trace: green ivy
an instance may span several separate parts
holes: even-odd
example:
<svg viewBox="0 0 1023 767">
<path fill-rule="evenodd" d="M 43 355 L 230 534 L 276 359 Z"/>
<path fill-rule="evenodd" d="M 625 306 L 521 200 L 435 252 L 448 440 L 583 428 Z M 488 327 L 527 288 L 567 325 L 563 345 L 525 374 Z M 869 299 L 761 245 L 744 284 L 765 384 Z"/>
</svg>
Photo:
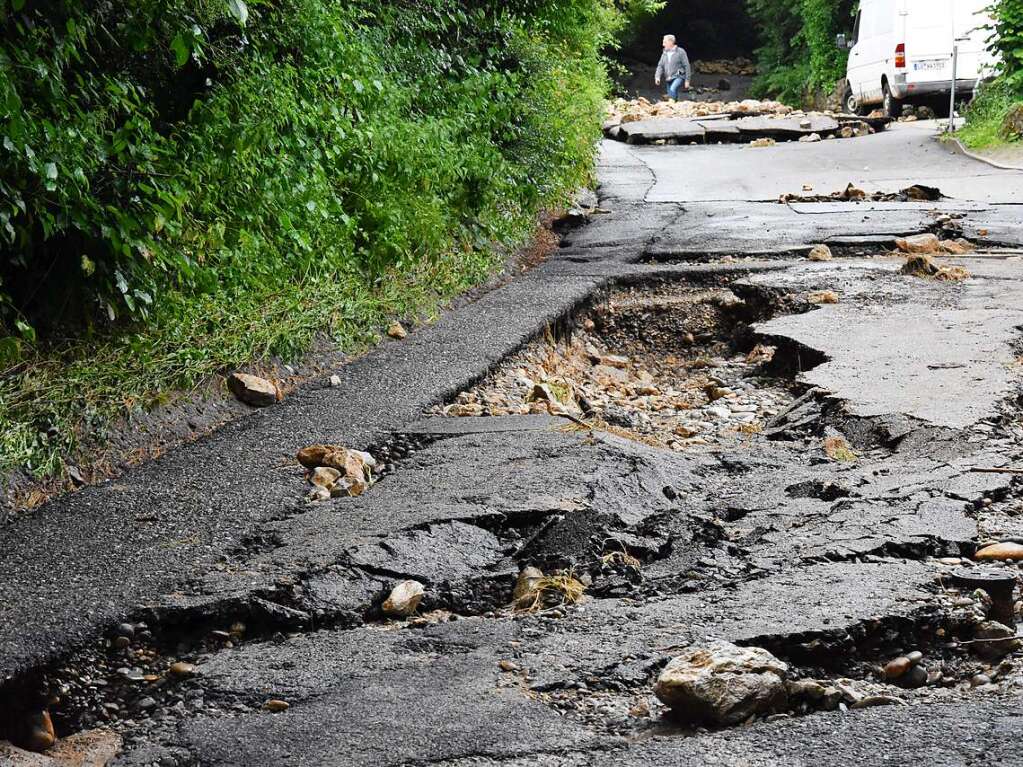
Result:
<svg viewBox="0 0 1023 767">
<path fill-rule="evenodd" d="M 847 53 L 836 46 L 835 38 L 838 33 L 851 31 L 855 2 L 850 0 L 748 0 L 749 11 L 761 32 L 761 45 L 757 52 L 757 61 L 760 74 L 754 84 L 754 92 L 759 95 L 775 97 L 794 104 L 810 103 L 817 95 L 830 93 L 845 73 Z"/>
<path fill-rule="evenodd" d="M 991 49 L 999 57 L 999 79 L 1010 91 L 1023 95 L 1023 0 L 999 0 L 989 10 L 994 21 L 994 27 L 991 39 Z"/>
</svg>

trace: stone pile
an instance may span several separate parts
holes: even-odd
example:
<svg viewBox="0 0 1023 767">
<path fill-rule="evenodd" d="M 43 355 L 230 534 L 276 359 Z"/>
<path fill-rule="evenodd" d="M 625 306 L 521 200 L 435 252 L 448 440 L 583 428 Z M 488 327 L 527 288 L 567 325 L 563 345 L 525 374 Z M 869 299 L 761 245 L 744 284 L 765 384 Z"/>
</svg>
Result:
<svg viewBox="0 0 1023 767">
<path fill-rule="evenodd" d="M 570 341 L 536 343 L 519 354 L 482 384 L 458 395 L 454 404 L 432 410 L 431 414 L 465 417 L 566 413 L 585 422 L 655 445 L 680 451 L 692 447 L 713 444 L 759 432 L 764 421 L 776 415 L 794 400 L 790 392 L 773 381 L 757 378 L 757 367 L 772 360 L 774 349 L 760 346 L 748 355 L 706 358 L 694 347 L 694 356 L 656 355 L 637 350 L 606 348 L 603 341 L 591 331 L 579 330 Z"/>
<path fill-rule="evenodd" d="M 700 60 L 692 62 L 695 73 L 712 75 L 754 76 L 758 73 L 754 62 L 744 57 L 739 57 L 732 59 Z"/>
<path fill-rule="evenodd" d="M 617 99 L 609 105 L 607 122 L 604 127 L 657 118 L 686 118 L 707 117 L 717 115 L 740 115 L 744 116 L 765 115 L 776 115 L 783 116 L 795 113 L 792 108 L 777 101 L 751 99 L 725 102 L 665 101 L 652 102 L 645 98 L 641 97 L 631 100 Z"/>
<path fill-rule="evenodd" d="M 333 497 L 356 497 L 362 495 L 373 482 L 373 470 L 377 465 L 375 458 L 368 453 L 332 445 L 314 445 L 301 449 L 296 456 L 299 463 L 307 469 L 307 479 L 313 487 L 308 496 L 308 500 L 312 502 L 328 500 Z"/>
</svg>

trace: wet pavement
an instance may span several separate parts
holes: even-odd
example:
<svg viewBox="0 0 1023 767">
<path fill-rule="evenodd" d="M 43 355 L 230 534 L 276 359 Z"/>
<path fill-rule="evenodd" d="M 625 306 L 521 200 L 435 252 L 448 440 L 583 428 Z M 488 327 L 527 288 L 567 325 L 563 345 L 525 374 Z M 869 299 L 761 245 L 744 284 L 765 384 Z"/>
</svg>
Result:
<svg viewBox="0 0 1023 767">
<path fill-rule="evenodd" d="M 834 161 L 822 162 L 823 144 L 768 148 L 602 146 L 600 208 L 546 265 L 340 371 L 344 386 L 311 389 L 118 479 L 68 496 L 5 528 L 0 595 L 1 710 L 12 737 L 24 715 L 48 706 L 60 736 L 105 726 L 122 733 L 125 765 L 282 765 L 885 764 L 1023 764 L 1016 747 L 1023 676 L 1019 655 L 981 656 L 970 643 L 992 605 L 953 577 L 985 542 L 1023 540 L 1023 494 L 1016 474 L 972 471 L 1023 466 L 1019 329 L 1023 324 L 1023 223 L 1014 204 L 1023 174 L 1004 174 L 941 150 L 923 129 L 827 143 Z M 802 703 L 725 730 L 677 720 L 652 693 L 659 671 L 680 649 L 712 639 L 765 648 L 790 664 L 793 676 L 861 690 L 893 705 L 825 711 Z M 296 449 L 321 441 L 370 450 L 388 470 L 365 495 L 310 504 Z M 941 282 L 901 274 L 893 238 L 943 228 L 949 213 L 979 251 L 949 260 L 971 273 L 963 282 Z M 852 182 L 883 192 L 931 182 L 952 198 L 941 202 L 781 204 L 772 200 L 808 186 L 827 194 Z M 577 580 L 586 590 L 581 601 L 514 608 L 511 589 L 525 565 Z M 418 612 L 406 620 L 385 617 L 380 606 L 394 584 L 411 578 L 426 586 Z M 912 690 L 886 681 L 884 663 L 916 649 L 931 673 Z M 596 374 L 573 380 L 572 338 L 586 336 Z M 559 403 L 537 401 L 532 391 L 546 371 Z M 836 259 L 810 263 L 804 256 L 819 241 L 832 245 Z M 836 302 L 818 306 L 809 294 L 834 292 Z M 881 172 L 856 171 L 867 155 Z M 733 182 L 744 164 L 751 182 Z"/>
</svg>

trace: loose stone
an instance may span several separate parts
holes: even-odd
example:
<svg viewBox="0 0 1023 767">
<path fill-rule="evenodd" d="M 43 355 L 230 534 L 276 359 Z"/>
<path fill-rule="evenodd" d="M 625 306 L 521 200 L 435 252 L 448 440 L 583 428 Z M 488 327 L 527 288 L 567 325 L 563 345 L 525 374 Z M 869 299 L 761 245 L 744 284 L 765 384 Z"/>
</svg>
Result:
<svg viewBox="0 0 1023 767">
<path fill-rule="evenodd" d="M 720 724 L 737 724 L 754 715 L 778 712 L 786 706 L 788 697 L 785 681 L 788 671 L 788 666 L 761 648 L 741 648 L 725 642 L 715 642 L 703 647 L 691 648 L 671 661 L 661 673 L 654 688 L 657 697 L 683 719 L 692 722 L 708 721 Z"/>
<path fill-rule="evenodd" d="M 171 676 L 179 678 L 185 678 L 193 676 L 196 671 L 196 667 L 190 663 L 180 661 L 174 663 L 169 667 L 168 672 Z"/>
<path fill-rule="evenodd" d="M 979 561 L 1010 561 L 1023 560 L 1023 545 L 1011 542 L 1003 542 L 984 547 L 976 553 L 975 559 Z"/>
<path fill-rule="evenodd" d="M 394 587 L 382 606 L 384 614 L 393 617 L 408 617 L 416 610 L 425 593 L 424 585 L 414 580 L 406 580 Z"/>
<path fill-rule="evenodd" d="M 264 709 L 276 713 L 285 711 L 290 708 L 290 704 L 283 700 L 277 699 L 270 699 L 264 703 Z"/>
<path fill-rule="evenodd" d="M 813 247 L 809 254 L 809 260 L 819 262 L 824 262 L 833 260 L 833 255 L 830 247 L 825 244 L 818 244 Z"/>
<path fill-rule="evenodd" d="M 391 338 L 397 340 L 405 339 L 409 334 L 400 322 L 392 322 L 387 329 L 387 335 Z"/>
<path fill-rule="evenodd" d="M 912 668 L 913 664 L 909 657 L 901 656 L 894 659 L 887 664 L 884 669 L 884 674 L 887 680 L 896 680 L 902 677 Z"/>
<path fill-rule="evenodd" d="M 265 407 L 275 404 L 280 398 L 280 392 L 272 382 L 256 376 L 242 373 L 233 373 L 227 380 L 228 388 L 239 400 L 254 407 Z"/>
</svg>

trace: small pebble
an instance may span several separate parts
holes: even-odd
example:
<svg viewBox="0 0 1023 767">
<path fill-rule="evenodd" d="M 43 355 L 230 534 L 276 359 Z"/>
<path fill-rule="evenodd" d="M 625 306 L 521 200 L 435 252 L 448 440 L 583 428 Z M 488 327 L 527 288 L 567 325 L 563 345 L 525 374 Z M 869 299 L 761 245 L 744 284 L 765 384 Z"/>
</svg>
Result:
<svg viewBox="0 0 1023 767">
<path fill-rule="evenodd" d="M 887 663 L 884 669 L 885 677 L 890 680 L 895 680 L 900 678 L 908 672 L 913 665 L 909 658 L 904 656 L 900 656 Z"/>
<path fill-rule="evenodd" d="M 505 672 L 511 672 L 518 671 L 520 667 L 512 661 L 508 660 L 501 660 L 498 665 L 501 670 Z"/>
<path fill-rule="evenodd" d="M 178 678 L 184 678 L 192 676 L 195 674 L 196 668 L 194 664 L 180 661 L 174 663 L 169 667 L 168 672 L 170 675 Z"/>
<path fill-rule="evenodd" d="M 278 699 L 269 699 L 264 705 L 264 709 L 273 712 L 282 712 L 287 710 L 290 706 L 286 701 Z"/>
<path fill-rule="evenodd" d="M 990 684 L 992 680 L 985 674 L 976 674 L 971 678 L 970 683 L 972 687 L 979 687 Z"/>
</svg>

